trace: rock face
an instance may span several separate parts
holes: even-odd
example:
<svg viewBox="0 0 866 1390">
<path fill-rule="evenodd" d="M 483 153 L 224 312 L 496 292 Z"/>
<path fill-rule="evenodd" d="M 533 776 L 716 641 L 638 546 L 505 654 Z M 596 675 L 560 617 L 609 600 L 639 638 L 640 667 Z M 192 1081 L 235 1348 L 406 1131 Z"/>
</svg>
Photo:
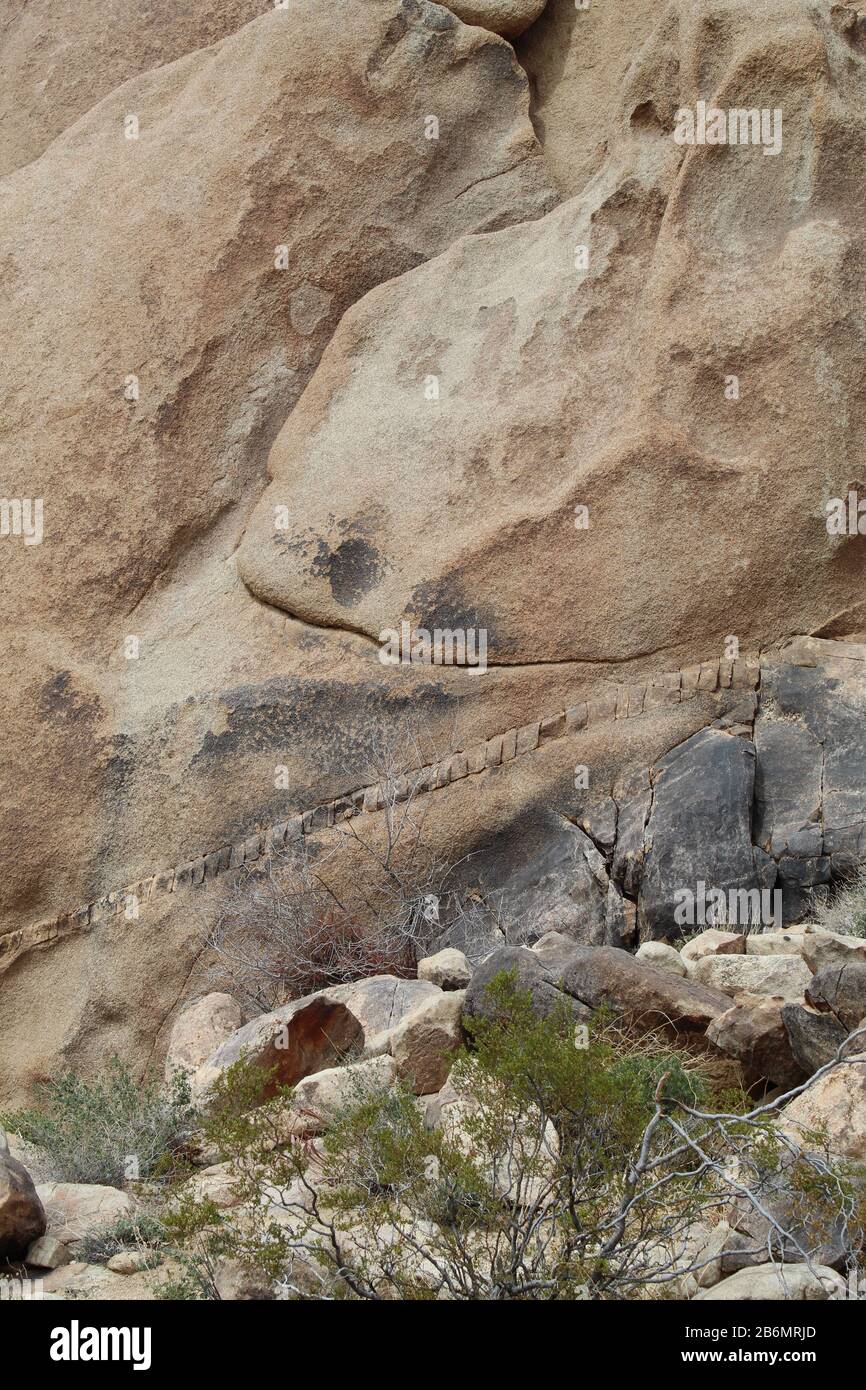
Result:
<svg viewBox="0 0 866 1390">
<path fill-rule="evenodd" d="M 350 799 L 375 790 L 370 751 L 379 732 L 416 716 L 429 733 L 428 822 L 437 852 L 470 856 L 500 942 L 528 943 L 550 929 L 608 947 L 679 935 L 675 896 L 700 880 L 739 894 L 781 890 L 786 924 L 809 916 L 866 851 L 866 772 L 861 731 L 865 701 L 863 549 L 857 536 L 827 533 L 826 503 L 856 483 L 866 368 L 860 324 L 866 176 L 849 154 L 864 143 L 863 32 L 853 9 L 771 0 L 758 23 L 747 0 L 676 0 L 658 10 L 626 0 L 582 10 L 557 0 L 518 39 L 525 71 L 504 39 L 537 14 L 536 0 L 475 0 L 480 28 L 425 0 L 291 0 L 286 9 L 115 4 L 111 26 L 91 0 L 69 21 L 47 23 L 47 0 L 12 7 L 2 26 L 2 212 L 5 493 L 45 501 L 43 542 L 3 536 L 4 708 L 8 725 L 1 794 L 0 1088 L 17 1098 L 65 1064 L 95 1075 L 114 1051 L 139 1068 L 164 1056 L 176 1008 L 202 992 L 202 944 L 238 879 L 275 852 L 270 831 L 301 818 L 305 845 L 329 865 Z M 782 149 L 677 143 L 677 113 L 712 91 L 733 106 L 783 113 Z M 401 622 L 486 635 L 487 674 L 381 664 L 380 633 Z M 332 868 L 336 895 L 354 883 L 351 869 Z M 20 1019 L 42 1025 L 24 1049 Z"/>
<path fill-rule="evenodd" d="M 44 1209 L 33 1183 L 23 1165 L 7 1153 L 0 1153 L 0 1259 L 14 1261 L 22 1259 L 31 1244 L 43 1234 L 46 1229 L 46 1219 Z"/>
<path fill-rule="evenodd" d="M 653 966 L 659 969 L 667 970 L 676 975 L 684 976 L 689 972 L 678 951 L 662 942 L 647 941 L 640 946 L 636 954 L 636 959 L 647 965 Z"/>
<path fill-rule="evenodd" d="M 701 635 L 705 651 L 734 631 L 742 643 L 782 636 L 795 621 L 811 630 L 859 604 L 864 560 L 831 544 L 820 511 L 829 486 L 846 496 L 847 464 L 827 478 L 826 457 L 846 458 L 848 429 L 816 385 L 802 390 L 798 362 L 805 343 L 821 340 L 837 371 L 865 373 L 860 343 L 841 322 L 849 294 L 839 268 L 861 243 L 860 184 L 841 195 L 830 174 L 866 125 L 866 104 L 850 66 L 850 46 L 826 13 L 807 21 L 797 0 L 777 0 L 759 37 L 748 4 L 705 3 L 697 25 L 691 0 L 669 6 L 624 80 L 609 160 L 583 193 L 540 221 L 457 243 L 438 259 L 380 287 L 343 320 L 309 393 L 287 421 L 271 453 L 272 483 L 256 511 L 239 553 L 242 576 L 254 594 L 313 623 L 355 626 L 373 637 L 404 618 L 414 625 L 486 627 L 491 661 L 623 659 Z M 733 151 L 674 142 L 675 113 L 700 97 L 699 74 L 713 65 L 714 84 L 733 105 L 762 105 L 752 73 L 764 64 L 780 78 L 768 106 L 785 105 L 786 158 L 771 157 L 751 143 Z M 348 603 L 299 545 L 290 551 L 274 536 L 273 507 L 282 502 L 331 548 L 362 530 L 381 567 Z M 733 361 L 741 378 L 765 360 L 760 342 L 743 337 L 743 324 L 760 321 L 762 342 L 786 345 L 767 386 L 786 423 L 784 446 L 770 426 L 762 397 L 725 399 L 725 378 Z M 699 536 L 713 535 L 742 580 L 721 583 L 698 543 L 670 550 L 669 519 L 701 487 Z M 757 519 L 753 500 L 761 478 L 790 477 L 798 522 Z M 815 134 L 808 118 L 816 89 L 827 95 L 828 114 L 820 135 L 826 179 L 803 183 L 800 168 Z M 418 538 L 431 514 L 440 519 L 435 548 L 419 563 Z M 731 39 L 719 50 L 712 15 L 724 13 Z M 548 594 L 541 631 L 526 593 Z M 376 448 L 371 459 L 369 405 L 377 399 Z M 448 462 L 432 475 L 419 462 L 434 455 Z M 575 507 L 589 507 L 590 526 L 575 526 Z M 521 563 L 509 568 L 501 558 L 518 543 Z M 804 261 L 810 276 L 791 275 L 789 266 Z M 368 526 L 372 498 L 387 499 Z M 438 396 L 423 388 L 427 376 L 437 377 Z"/>
<path fill-rule="evenodd" d="M 279 819 L 273 765 L 285 760 L 285 729 L 295 723 L 292 795 L 303 800 L 327 776 L 364 780 L 369 730 L 377 728 L 393 682 L 359 639 L 319 638 L 264 609 L 239 583 L 232 557 L 250 506 L 264 490 L 269 446 L 310 377 L 343 312 L 370 289 L 443 250 L 453 239 L 539 216 L 558 202 L 528 117 L 528 84 L 506 41 L 424 0 L 377 0 L 250 8 L 234 0 L 219 13 L 173 14 L 161 41 L 162 10 L 121 3 L 116 30 L 90 4 L 69 43 L 49 24 L 46 89 L 35 121 L 32 36 L 45 21 L 42 3 L 18 17 L 0 41 L 23 86 L 3 89 L 21 119 L 9 138 L 0 222 L 0 246 L 15 298 L 0 305 L 4 339 L 17 341 L 0 370 L 11 447 L 4 471 L 4 496 L 45 499 L 44 540 L 39 545 L 4 544 L 3 623 L 10 638 L 4 670 L 10 747 L 31 747 L 54 772 L 49 806 L 16 757 L 5 762 L 8 785 L 0 795 L 4 930 L 25 926 L 153 875 L 165 863 L 254 828 L 269 798 Z M 375 553 L 348 536 L 320 558 L 344 597 L 377 568 Z M 347 700 L 347 679 L 373 697 L 341 753 L 332 739 L 336 701 Z M 141 953 L 113 942 L 114 972 L 126 975 L 124 996 L 147 1000 L 152 963 L 131 984 Z M 158 990 L 179 987 L 193 959 L 184 946 L 169 966 L 182 926 L 163 947 Z M 21 246 L 63 246 L 63 256 L 24 257 Z M 54 1027 L 78 1036 L 85 1023 L 67 1016 Z M 76 961 L 75 972 L 99 990 L 98 974 Z M 84 54 L 97 27 L 103 58 Z M 58 391 L 43 390 L 47 358 Z M 95 81 L 81 77 L 84 62 L 101 71 Z M 90 501 L 81 505 L 81 479 L 87 476 Z"/>
</svg>

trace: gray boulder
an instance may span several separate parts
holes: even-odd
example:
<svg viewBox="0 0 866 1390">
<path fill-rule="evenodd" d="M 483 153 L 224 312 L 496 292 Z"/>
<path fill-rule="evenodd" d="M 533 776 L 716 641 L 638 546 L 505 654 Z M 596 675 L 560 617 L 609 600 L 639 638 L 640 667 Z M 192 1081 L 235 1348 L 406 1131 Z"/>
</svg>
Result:
<svg viewBox="0 0 866 1390">
<path fill-rule="evenodd" d="M 474 1020 L 492 1021 L 503 1017 L 490 988 L 495 978 L 505 972 L 514 976 L 517 988 L 529 992 L 536 1017 L 546 1017 L 563 1008 L 564 1002 L 576 1019 L 589 1019 L 590 1010 L 565 997 L 556 985 L 554 973 L 548 970 L 542 961 L 533 951 L 519 947 L 504 947 L 489 957 L 476 971 L 466 992 L 463 1003 L 463 1022 L 471 1036 L 471 1025 Z M 588 948 L 574 946 L 574 952 L 579 953 Z"/>
<path fill-rule="evenodd" d="M 806 991 L 806 1002 L 819 1012 L 830 1013 L 844 1029 L 846 1034 L 852 1032 L 866 1014 L 866 962 L 856 960 L 842 964 L 825 967 L 814 975 Z"/>
</svg>

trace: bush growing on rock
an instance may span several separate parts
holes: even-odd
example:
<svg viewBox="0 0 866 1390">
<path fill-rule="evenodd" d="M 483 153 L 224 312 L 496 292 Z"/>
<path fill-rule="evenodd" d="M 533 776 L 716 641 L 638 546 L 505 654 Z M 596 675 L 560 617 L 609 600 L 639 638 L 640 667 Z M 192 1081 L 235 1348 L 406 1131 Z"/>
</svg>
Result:
<svg viewBox="0 0 866 1390">
<path fill-rule="evenodd" d="M 198 1296 L 220 1297 L 221 1267 L 245 1270 L 250 1286 L 287 1298 L 515 1300 L 610 1299 L 679 1296 L 720 1252 L 702 1253 L 716 1222 L 738 1202 L 742 1205 L 734 1238 L 740 1264 L 760 1263 L 782 1250 L 786 1259 L 808 1259 L 812 1248 L 826 1249 L 831 1226 L 836 1260 L 856 1259 L 863 1227 L 857 1174 L 818 1152 L 805 1155 L 776 1130 L 772 1103 L 751 1111 L 745 1095 L 714 1096 L 699 1059 L 652 1034 L 637 1040 L 618 1030 L 601 1011 L 583 1035 L 567 1006 L 538 1018 L 529 994 L 504 975 L 491 983 L 496 1008 L 471 1024 L 471 1045 L 461 1051 L 434 1108 L 397 1083 L 358 1088 L 332 1116 L 325 1134 L 314 1140 L 293 1133 L 289 1089 L 259 1105 L 264 1082 L 239 1063 L 221 1077 L 209 1134 L 229 1160 L 242 1198 L 229 1212 L 190 1200 L 174 1223 Z M 764 1219 L 769 1192 L 776 1204 Z"/>
<path fill-rule="evenodd" d="M 127 1160 L 133 1157 L 137 1163 L 136 1177 L 146 1178 L 171 1167 L 183 1150 L 195 1117 L 186 1076 L 178 1071 L 167 1085 L 148 1079 L 138 1082 L 116 1056 L 110 1063 L 107 1079 L 90 1083 L 71 1072 L 38 1088 L 36 1106 L 3 1115 L 1 1122 L 39 1150 L 55 1177 L 63 1181 L 121 1186 L 128 1175 Z"/>
</svg>

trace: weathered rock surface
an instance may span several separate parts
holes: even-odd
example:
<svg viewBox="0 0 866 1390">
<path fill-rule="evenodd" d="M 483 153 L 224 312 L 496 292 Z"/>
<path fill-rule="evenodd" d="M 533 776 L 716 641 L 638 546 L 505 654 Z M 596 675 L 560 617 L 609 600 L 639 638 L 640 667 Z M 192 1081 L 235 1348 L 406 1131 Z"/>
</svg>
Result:
<svg viewBox="0 0 866 1390">
<path fill-rule="evenodd" d="M 391 1052 L 401 1080 L 417 1094 L 427 1094 L 440 1090 L 448 1076 L 455 1053 L 463 1041 L 462 1015 L 467 994 L 464 990 L 445 993 L 421 1005 L 406 1016 L 392 1033 Z"/>
<path fill-rule="evenodd" d="M 293 1002 L 272 1013 L 258 1017 L 239 1030 L 209 1057 L 202 1070 L 211 1078 L 243 1058 L 249 1063 L 273 1074 L 262 1097 L 273 1094 L 278 1086 L 292 1086 L 309 1074 L 332 1066 L 364 1047 L 364 1031 L 357 1017 L 342 1003 L 329 999 L 323 994 L 314 994 Z"/>
<path fill-rule="evenodd" d="M 472 977 L 472 969 L 463 952 L 453 948 L 446 948 L 433 955 L 419 960 L 417 970 L 418 978 L 431 983 L 444 990 L 457 991 L 465 989 Z"/>
<path fill-rule="evenodd" d="M 173 1026 L 166 1057 L 165 1074 L 168 1080 L 175 1070 L 196 1071 L 217 1048 L 242 1026 L 242 1012 L 237 1002 L 228 994 L 216 992 L 194 1002 L 179 1015 Z"/>
<path fill-rule="evenodd" d="M 695 1301 L 782 1301 L 787 1300 L 816 1301 L 845 1297 L 846 1286 L 844 1280 L 831 1269 L 820 1265 L 786 1264 L 773 1266 L 759 1266 L 739 1271 L 714 1286 L 695 1295 Z"/>
<path fill-rule="evenodd" d="M 0 1260 L 21 1260 L 33 1242 L 43 1235 L 46 1229 L 46 1218 L 42 1203 L 33 1182 L 22 1164 L 5 1152 L 0 1154 Z"/>
<path fill-rule="evenodd" d="M 679 1033 L 704 1035 L 709 1024 L 731 1006 L 725 994 L 694 980 L 646 965 L 621 950 L 605 947 L 593 950 L 577 948 L 573 960 L 561 973 L 562 988 L 583 1004 L 593 1008 L 606 1004 L 646 1028 L 667 1028 Z"/>
<path fill-rule="evenodd" d="M 128 1215 L 132 1209 L 132 1203 L 128 1194 L 117 1188 L 102 1185 L 60 1182 L 51 1182 L 38 1185 L 37 1192 L 45 1210 L 50 1237 L 72 1247 L 90 1232 L 111 1224 L 120 1217 Z"/>
<path fill-rule="evenodd" d="M 732 996 L 742 991 L 775 996 L 787 1002 L 800 1002 L 811 979 L 811 973 L 801 957 L 796 955 L 778 955 L 763 957 L 718 955 L 701 958 L 690 969 L 690 977 L 702 983 Z"/>
<path fill-rule="evenodd" d="M 752 1071 L 786 1088 L 796 1086 L 808 1076 L 794 1055 L 783 1017 L 784 1000 L 763 994 L 740 993 L 732 1007 L 709 1023 L 706 1035 L 709 1041 Z"/>
<path fill-rule="evenodd" d="M 50 1270 L 61 1267 L 73 1259 L 68 1245 L 51 1235 L 43 1235 L 28 1248 L 25 1258 L 25 1263 L 40 1269 L 46 1269 Z"/>
</svg>

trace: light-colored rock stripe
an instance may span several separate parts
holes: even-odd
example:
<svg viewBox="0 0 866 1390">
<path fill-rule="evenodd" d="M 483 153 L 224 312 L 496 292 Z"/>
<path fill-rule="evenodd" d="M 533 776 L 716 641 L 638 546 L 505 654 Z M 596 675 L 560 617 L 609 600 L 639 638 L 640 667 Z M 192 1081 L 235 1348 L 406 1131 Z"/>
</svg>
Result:
<svg viewBox="0 0 866 1390">
<path fill-rule="evenodd" d="M 758 660 L 717 660 L 652 677 L 642 684 L 628 684 L 525 725 L 494 736 L 398 779 L 388 791 L 398 801 L 407 799 L 413 792 L 437 790 L 465 777 L 477 775 L 531 753 L 546 742 L 610 722 L 636 717 L 646 712 L 680 703 L 697 695 L 724 689 L 756 691 L 761 680 Z M 378 785 L 359 789 L 258 831 L 235 844 L 221 846 L 175 867 L 154 874 L 76 910 L 0 936 L 0 975 L 26 951 L 45 948 L 103 921 L 124 916 L 137 905 L 138 911 L 152 899 L 208 883 L 219 874 L 275 856 L 301 837 L 365 814 L 373 814 L 385 806 L 385 791 Z"/>
</svg>

